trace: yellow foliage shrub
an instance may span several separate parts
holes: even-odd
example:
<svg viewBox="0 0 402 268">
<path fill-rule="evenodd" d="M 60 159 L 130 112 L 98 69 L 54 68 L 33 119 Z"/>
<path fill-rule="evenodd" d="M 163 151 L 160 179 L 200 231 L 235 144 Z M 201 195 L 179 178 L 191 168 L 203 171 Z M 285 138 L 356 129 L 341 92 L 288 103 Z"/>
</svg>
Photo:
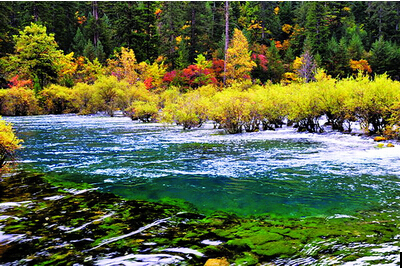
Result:
<svg viewBox="0 0 402 268">
<path fill-rule="evenodd" d="M 14 133 L 11 124 L 6 122 L 7 121 L 2 120 L 1 115 L 0 117 L 0 173 L 5 172 L 6 170 L 6 163 L 7 159 L 12 159 L 14 155 L 15 150 L 19 149 L 23 141 L 17 138 Z"/>
<path fill-rule="evenodd" d="M 213 97 L 212 102 L 213 104 L 209 112 L 209 118 L 215 121 L 220 127 L 225 129 L 229 134 L 241 133 L 244 129 L 250 131 L 254 131 L 256 125 L 258 125 L 257 119 L 258 115 L 258 105 L 255 104 L 248 91 L 243 91 L 242 84 L 235 84 L 218 93 Z"/>
<path fill-rule="evenodd" d="M 134 101 L 131 105 L 127 110 L 129 113 L 132 120 L 140 119 L 143 122 L 155 122 L 159 109 L 156 102 L 152 102 L 148 101 L 149 102 L 141 101 Z"/>
<path fill-rule="evenodd" d="M 103 76 L 98 79 L 93 86 L 94 86 L 94 102 L 96 107 L 98 111 L 105 111 L 108 115 L 113 116 L 115 111 L 124 106 L 124 101 L 125 91 L 129 88 L 129 84 L 123 80 L 119 81 L 115 76 Z"/>
<path fill-rule="evenodd" d="M 95 92 L 95 86 L 84 83 L 78 83 L 73 87 L 72 91 L 73 97 L 75 101 L 75 105 L 77 108 L 80 114 L 89 114 L 94 113 L 98 110 L 97 109 L 94 98 Z"/>
<path fill-rule="evenodd" d="M 78 109 L 74 106 L 76 103 L 74 98 L 73 89 L 62 86 L 56 85 L 53 84 L 43 90 L 39 93 L 41 101 L 46 112 L 52 114 L 58 114 L 74 112 L 78 112 Z"/>
<path fill-rule="evenodd" d="M 34 91 L 32 89 L 20 87 L 14 87 L 9 89 L 0 89 L 0 114 L 5 115 L 13 115 L 20 116 L 38 114 L 40 110 L 37 99 L 36 99 Z"/>
</svg>

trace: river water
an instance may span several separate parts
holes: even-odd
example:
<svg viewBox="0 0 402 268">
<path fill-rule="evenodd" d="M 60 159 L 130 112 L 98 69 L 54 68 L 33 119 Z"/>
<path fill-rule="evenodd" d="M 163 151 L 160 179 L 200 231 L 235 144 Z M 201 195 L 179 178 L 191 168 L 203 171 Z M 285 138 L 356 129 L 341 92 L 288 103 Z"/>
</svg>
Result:
<svg viewBox="0 0 402 268">
<path fill-rule="evenodd" d="M 252 215 L 268 213 L 285 217 L 323 216 L 352 214 L 357 211 L 373 209 L 399 211 L 400 181 L 400 144 L 387 148 L 377 148 L 373 139 L 337 133 L 316 134 L 298 133 L 292 128 L 285 128 L 272 131 L 227 135 L 207 124 L 200 129 L 184 131 L 178 126 L 167 126 L 160 124 L 143 124 L 124 117 L 112 117 L 64 115 L 46 115 L 42 116 L 8 117 L 3 118 L 13 123 L 19 137 L 25 141 L 18 157 L 19 167 L 45 172 L 66 181 L 94 184 L 101 191 L 110 192 L 129 199 L 156 201 L 177 198 L 190 202 L 201 211 L 206 213 L 217 210 L 236 213 L 240 215 Z"/>
</svg>

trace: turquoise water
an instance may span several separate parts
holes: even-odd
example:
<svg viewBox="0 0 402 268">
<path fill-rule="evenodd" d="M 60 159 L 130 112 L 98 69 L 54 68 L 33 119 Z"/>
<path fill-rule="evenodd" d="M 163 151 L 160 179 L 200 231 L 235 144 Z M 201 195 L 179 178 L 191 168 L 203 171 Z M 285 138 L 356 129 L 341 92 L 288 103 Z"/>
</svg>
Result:
<svg viewBox="0 0 402 268">
<path fill-rule="evenodd" d="M 246 215 L 269 213 L 281 216 L 309 216 L 343 214 L 349 214 L 368 209 L 399 211 L 400 146 L 378 149 L 371 139 L 335 133 L 327 134 L 316 134 L 296 133 L 292 127 L 271 131 L 225 136 L 221 130 L 214 130 L 210 124 L 200 129 L 182 132 L 181 127 L 158 124 L 140 124 L 123 117 L 103 117 L 66 115 L 56 116 L 6 117 L 6 121 L 13 122 L 19 137 L 25 140 L 24 147 L 18 156 L 21 167 L 42 171 L 67 181 L 92 183 L 102 191 L 112 192 L 129 199 L 158 200 L 169 198 L 178 198 L 190 202 L 203 212 L 221 210 Z"/>
</svg>

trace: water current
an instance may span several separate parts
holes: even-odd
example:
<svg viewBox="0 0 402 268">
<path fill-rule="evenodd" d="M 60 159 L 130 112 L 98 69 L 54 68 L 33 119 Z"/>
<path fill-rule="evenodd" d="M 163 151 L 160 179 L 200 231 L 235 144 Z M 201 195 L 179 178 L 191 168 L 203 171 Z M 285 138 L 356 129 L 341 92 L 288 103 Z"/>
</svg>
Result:
<svg viewBox="0 0 402 268">
<path fill-rule="evenodd" d="M 24 140 L 23 149 L 19 152 L 18 161 L 22 168 L 39 170 L 66 181 L 94 184 L 100 191 L 111 192 L 129 199 L 157 201 L 172 198 L 188 201 L 205 213 L 218 210 L 236 213 L 240 215 L 251 215 L 268 213 L 286 217 L 343 215 L 366 209 L 382 209 L 395 211 L 399 210 L 400 174 L 400 144 L 390 148 L 376 148 L 376 144 L 372 139 L 332 132 L 324 134 L 297 133 L 295 129 L 287 127 L 273 131 L 227 135 L 221 130 L 213 129 L 212 124 L 207 124 L 199 129 L 184 131 L 178 126 L 168 126 L 160 124 L 143 124 L 124 117 L 112 117 L 64 115 L 47 115 L 45 116 L 5 117 L 6 120 L 13 123 L 19 137 Z"/>
</svg>

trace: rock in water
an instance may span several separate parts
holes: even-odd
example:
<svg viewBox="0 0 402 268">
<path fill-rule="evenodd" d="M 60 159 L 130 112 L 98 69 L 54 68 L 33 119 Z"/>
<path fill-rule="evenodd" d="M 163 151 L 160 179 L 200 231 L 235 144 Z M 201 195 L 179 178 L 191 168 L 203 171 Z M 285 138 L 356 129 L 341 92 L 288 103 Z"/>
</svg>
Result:
<svg viewBox="0 0 402 268">
<path fill-rule="evenodd" d="M 212 259 L 208 259 L 205 264 L 204 266 L 229 266 L 230 264 L 227 260 L 227 259 L 223 257 L 223 258 Z"/>
<path fill-rule="evenodd" d="M 378 141 L 376 142 L 380 141 L 384 141 L 387 139 L 384 137 L 380 136 L 376 136 L 375 138 L 374 136 L 374 141 Z"/>
</svg>

